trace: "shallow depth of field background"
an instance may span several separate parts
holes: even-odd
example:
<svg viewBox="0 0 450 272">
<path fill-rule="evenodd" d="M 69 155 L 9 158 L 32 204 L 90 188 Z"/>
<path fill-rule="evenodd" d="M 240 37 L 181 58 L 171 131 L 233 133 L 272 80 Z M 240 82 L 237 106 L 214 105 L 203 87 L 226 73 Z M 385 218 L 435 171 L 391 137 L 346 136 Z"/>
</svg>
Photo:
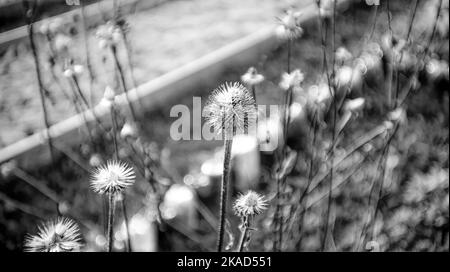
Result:
<svg viewBox="0 0 450 272">
<path fill-rule="evenodd" d="M 432 57 L 447 65 L 442 75 L 434 76 L 434 71 L 424 70 L 419 74 L 420 87 L 409 96 L 406 108 L 407 118 L 392 141 L 386 164 L 385 179 L 377 216 L 373 223 L 377 246 L 383 251 L 449 251 L 449 190 L 448 31 L 448 1 L 444 1 L 432 48 L 435 53 Z M 184 104 L 192 109 L 192 96 L 180 95 L 176 102 L 146 110 L 141 138 L 153 148 L 160 165 L 159 181 L 166 192 L 175 184 L 172 199 L 163 195 L 162 214 L 168 222 L 163 227 L 154 220 L 158 202 L 149 192 L 149 185 L 139 175 L 135 185 L 127 192 L 126 199 L 133 250 L 183 251 L 213 250 L 216 237 L 219 177 L 210 169 L 216 158 L 220 161 L 222 141 L 173 141 L 169 135 L 170 124 L 176 119 L 169 116 L 170 108 L 176 104 Z M 152 8 L 124 15 L 129 25 L 130 58 L 136 83 L 142 84 L 261 29 L 275 25 L 285 9 L 294 4 L 298 9 L 314 2 L 307 0 L 175 0 L 163 1 Z M 26 174 L 59 196 L 66 214 L 80 223 L 86 250 L 101 250 L 105 242 L 102 200 L 89 189 L 89 161 L 94 148 L 85 142 L 67 149 L 53 164 L 26 170 Z M 0 149 L 44 128 L 32 55 L 28 42 L 22 41 L 0 50 Z M 339 180 L 352 173 L 334 193 L 333 210 L 333 242 L 326 247 L 332 251 L 354 251 L 359 233 L 366 219 L 368 197 L 373 179 L 378 175 L 378 156 L 374 153 L 355 170 L 354 164 L 371 151 L 359 150 L 336 170 L 335 179 Z M 24 234 L 35 233 L 38 222 L 55 216 L 55 204 L 16 175 L 1 175 L 0 180 L 0 249 L 22 251 Z M 281 43 L 278 47 L 245 66 L 229 68 L 219 79 L 205 80 L 193 90 L 205 102 L 211 90 L 226 81 L 238 81 L 251 65 L 267 78 L 257 89 L 258 104 L 283 104 L 283 93 L 278 84 L 286 66 L 287 47 Z M 344 154 L 348 146 L 384 121 L 389 111 L 385 103 L 385 67 L 380 67 L 351 98 L 365 97 L 365 107 L 358 117 L 347 126 L 336 149 L 336 154 Z M 355 57 L 368 48 L 365 39 L 372 30 L 373 8 L 362 1 L 357 1 L 337 14 L 336 33 L 336 47 L 346 47 Z M 305 35 L 293 42 L 291 66 L 302 70 L 305 77 L 304 90 L 322 80 L 322 50 L 316 18 L 303 25 Z M 320 251 L 326 205 L 326 198 L 308 208 L 303 221 L 301 243 L 297 243 L 299 223 L 294 221 L 286 232 L 283 250 Z M 257 219 L 257 230 L 253 234 L 250 251 L 271 251 L 273 247 L 273 214 L 275 181 L 263 163 L 270 158 L 262 154 L 261 180 L 252 189 L 268 195 L 270 208 Z M 49 115 L 52 125 L 77 113 L 50 75 L 49 49 L 45 39 L 38 38 L 38 49 L 44 75 L 44 83 L 49 91 L 48 103 Z M 91 98 L 94 103 L 99 103 L 106 85 L 119 86 L 111 58 L 106 51 L 98 48 L 94 27 L 87 31 L 90 58 L 96 77 Z M 433 24 L 438 0 L 421 0 L 419 5 L 412 33 L 413 41 L 425 45 Z M 396 35 L 404 38 L 410 14 L 410 1 L 391 0 L 392 28 Z M 295 191 L 304 189 L 308 171 L 306 151 L 301 150 L 297 166 L 287 179 L 287 196 L 295 196 Z M 85 63 L 84 42 L 80 34 L 79 23 L 66 25 L 71 38 L 70 53 L 77 62 Z M 382 45 L 388 26 L 385 4 L 379 10 L 371 41 Z M 124 251 L 122 211 L 117 209 L 115 251 Z M 24 21 L 1 20 L 0 32 L 20 26 Z M 99 142 L 98 147 L 105 162 L 113 147 L 107 142 Z M 238 219 L 229 212 L 234 239 L 238 237 Z M 80 85 L 86 91 L 89 87 L 89 79 L 84 73 L 80 78 Z M 415 66 L 407 63 L 402 75 L 405 80 Z M 46 10 L 52 15 L 65 7 L 50 5 Z M 385 139 L 377 138 L 371 144 L 374 149 L 383 145 Z M 330 145 L 328 136 L 316 138 L 320 145 Z M 237 184 L 231 191 L 230 199 L 234 199 L 242 185 Z M 62 73 L 55 75 L 62 79 L 62 88 L 68 88 Z M 6 16 L 1 5 L 9 1 L 0 1 L 0 16 Z M 121 50 L 118 56 L 123 60 L 127 59 Z M 127 150 L 123 150 L 123 158 L 127 161 Z M 319 161 L 315 165 L 326 164 Z"/>
</svg>

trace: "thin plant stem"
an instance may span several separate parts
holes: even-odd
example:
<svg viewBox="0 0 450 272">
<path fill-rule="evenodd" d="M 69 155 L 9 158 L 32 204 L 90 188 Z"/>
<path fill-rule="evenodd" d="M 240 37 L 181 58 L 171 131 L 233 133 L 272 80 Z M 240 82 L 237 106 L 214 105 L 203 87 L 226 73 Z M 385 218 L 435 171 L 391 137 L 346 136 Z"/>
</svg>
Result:
<svg viewBox="0 0 450 272">
<path fill-rule="evenodd" d="M 238 245 L 238 252 L 242 252 L 243 251 L 245 242 L 248 235 L 248 234 L 250 227 L 250 218 L 246 218 L 248 219 L 244 219 L 244 221 L 242 225 L 242 228 L 240 237 Z"/>
<path fill-rule="evenodd" d="M 118 159 L 118 150 L 117 131 L 117 127 L 115 109 L 115 105 L 113 105 L 110 112 L 112 125 L 112 134 L 114 150 L 114 157 L 117 161 Z"/>
<path fill-rule="evenodd" d="M 132 247 L 130 234 L 129 227 L 129 223 L 128 216 L 126 208 L 125 199 L 125 195 L 124 192 L 122 196 L 123 198 L 121 202 L 121 206 L 123 214 L 125 227 L 127 236 L 127 252 L 132 252 Z"/>
<path fill-rule="evenodd" d="M 87 27 L 86 16 L 85 5 L 84 0 L 82 0 L 81 3 L 81 10 L 82 32 L 84 42 L 85 52 L 85 59 L 88 72 L 88 74 L 90 82 L 89 92 L 90 98 L 90 107 L 93 107 L 94 99 L 93 85 L 96 79 L 95 75 L 94 74 L 89 52 L 89 46 L 87 32 Z"/>
<path fill-rule="evenodd" d="M 332 207 L 333 199 L 332 193 L 334 173 L 334 151 L 335 147 L 334 144 L 336 136 L 336 132 L 337 110 L 336 87 L 334 83 L 335 75 L 335 63 L 336 31 L 336 0 L 333 3 L 332 29 L 332 69 L 331 74 L 332 83 L 329 82 L 329 86 L 330 90 L 333 89 L 332 104 L 333 111 L 332 128 L 332 141 L 330 156 L 331 163 L 330 172 L 329 190 L 328 201 L 325 226 L 324 235 L 322 242 L 322 251 L 324 251 L 326 246 L 326 241 L 327 241 L 330 223 L 330 216 Z"/>
<path fill-rule="evenodd" d="M 49 119 L 46 105 L 45 100 L 45 88 L 43 84 L 42 76 L 40 68 L 40 64 L 38 56 L 37 49 L 34 38 L 34 24 L 33 19 L 35 11 L 36 2 L 34 2 L 32 7 L 29 8 L 26 12 L 26 16 L 28 36 L 30 44 L 35 66 L 35 70 L 37 78 L 40 98 L 41 105 L 43 113 L 43 118 L 46 129 L 47 138 L 47 142 L 49 147 L 51 159 L 54 164 L 55 162 L 55 156 L 53 147 L 52 138 L 50 134 L 50 123 Z M 26 7 L 25 0 L 22 1 Z"/>
<path fill-rule="evenodd" d="M 316 116 L 317 116 L 315 111 L 312 122 L 313 129 L 312 142 L 311 144 L 312 152 L 309 164 L 308 177 L 307 185 L 299 200 L 299 204 L 298 208 L 302 207 L 306 198 L 308 194 L 308 191 L 312 181 L 313 175 L 314 165 L 315 153 L 314 148 L 316 143 L 317 125 Z M 307 210 L 303 210 L 300 215 L 299 222 L 299 239 L 296 247 L 299 251 L 300 250 L 302 239 L 302 233 L 304 220 L 304 216 Z"/>
<path fill-rule="evenodd" d="M 111 47 L 112 53 L 116 67 L 118 71 L 120 79 L 126 99 L 130 109 L 131 115 L 133 119 L 134 122 L 137 123 L 137 116 L 134 108 L 129 97 L 129 93 L 128 93 L 125 80 L 125 76 L 121 65 L 118 58 L 117 53 L 117 49 L 115 45 L 112 45 Z"/>
<path fill-rule="evenodd" d="M 287 52 L 288 50 L 287 55 L 287 73 L 290 73 L 291 67 L 291 54 L 292 54 L 291 52 L 292 48 L 291 50 L 292 44 L 291 46 L 292 41 L 289 39 L 287 43 Z"/>
<path fill-rule="evenodd" d="M 257 86 L 253 85 L 251 87 L 253 97 L 255 102 L 255 107 L 257 105 L 256 98 L 256 87 Z"/>
<path fill-rule="evenodd" d="M 123 39 L 123 42 L 127 59 L 128 64 L 130 71 L 130 77 L 132 85 L 132 86 L 136 91 L 137 93 L 138 89 L 138 85 L 137 85 L 135 76 L 133 64 L 131 56 L 132 51 L 130 47 L 130 43 L 128 39 L 127 33 L 122 28 L 121 30 L 122 35 Z M 142 109 L 143 105 L 141 99 L 138 99 L 139 102 Z"/>
<path fill-rule="evenodd" d="M 225 230 L 226 208 L 227 200 L 228 186 L 230 173 L 231 151 L 233 140 L 232 136 L 225 140 L 224 163 L 223 174 L 221 184 L 220 207 L 220 218 L 218 234 L 217 245 L 217 251 L 222 252 L 224 234 Z"/>
<path fill-rule="evenodd" d="M 113 192 L 109 192 L 108 195 L 108 204 L 109 202 L 108 208 L 109 206 L 108 219 L 108 242 L 107 244 L 108 252 L 112 252 L 113 242 L 113 231 L 114 217 L 115 207 L 114 194 Z"/>
<path fill-rule="evenodd" d="M 427 43 L 424 47 L 424 51 L 422 52 L 421 61 L 418 63 L 423 63 L 425 59 L 428 54 L 436 32 L 438 22 L 441 12 L 442 5 L 443 1 L 441 0 L 440 0 L 438 6 L 436 15 L 434 20 L 433 27 L 431 34 Z M 414 72 L 414 76 L 411 76 L 409 82 L 409 86 L 406 91 L 406 92 L 403 96 L 403 98 L 399 104 L 399 105 L 403 105 L 406 101 L 410 94 L 413 89 L 415 77 L 419 74 L 420 70 L 420 65 L 416 65 L 416 68 Z"/>
</svg>

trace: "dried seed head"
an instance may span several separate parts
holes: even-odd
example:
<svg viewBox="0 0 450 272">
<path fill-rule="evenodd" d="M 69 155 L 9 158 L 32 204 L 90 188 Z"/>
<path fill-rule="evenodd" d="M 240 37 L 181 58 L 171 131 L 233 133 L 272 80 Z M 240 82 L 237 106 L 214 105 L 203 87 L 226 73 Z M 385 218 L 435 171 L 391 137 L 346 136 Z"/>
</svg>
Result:
<svg viewBox="0 0 450 272">
<path fill-rule="evenodd" d="M 298 68 L 290 73 L 283 73 L 281 81 L 279 85 L 283 90 L 287 90 L 290 88 L 299 87 L 302 82 L 303 82 L 304 78 L 304 75 Z"/>
<path fill-rule="evenodd" d="M 96 153 L 92 155 L 89 160 L 89 165 L 93 167 L 97 167 L 101 165 L 103 161 L 101 155 L 97 153 Z"/>
<path fill-rule="evenodd" d="M 234 83 L 225 83 L 213 91 L 204 110 L 204 114 L 211 125 L 214 126 L 216 132 L 220 133 L 224 133 L 225 137 L 231 137 L 236 134 L 237 131 L 242 132 L 251 124 L 255 123 L 256 117 L 255 101 L 252 96 L 245 87 L 236 82 Z"/>
<path fill-rule="evenodd" d="M 344 110 L 351 111 L 356 111 L 360 110 L 364 107 L 365 101 L 365 99 L 360 97 L 361 98 L 350 99 L 345 101 L 343 106 Z"/>
<path fill-rule="evenodd" d="M 293 40 L 302 36 L 304 30 L 300 27 L 299 23 L 299 19 L 301 15 L 301 12 L 293 12 L 292 10 L 288 10 L 285 16 L 281 19 L 280 18 L 280 23 L 279 27 L 277 27 L 276 31 L 276 35 L 281 39 Z"/>
<path fill-rule="evenodd" d="M 241 194 L 236 200 L 233 206 L 234 211 L 237 216 L 244 217 L 253 216 L 261 214 L 267 207 L 267 200 L 261 195 L 253 191 L 249 191 L 245 194 Z"/>
<path fill-rule="evenodd" d="M 116 25 L 113 22 L 109 21 L 107 23 L 98 27 L 96 32 L 96 36 L 99 40 L 99 44 L 100 48 L 104 48 L 111 45 L 114 45 L 120 40 L 121 36 L 121 31 L 120 27 Z"/>
<path fill-rule="evenodd" d="M 406 111 L 401 107 L 399 107 L 394 110 L 388 113 L 388 118 L 390 121 L 399 122 L 404 122 L 406 119 Z"/>
<path fill-rule="evenodd" d="M 78 226 L 72 219 L 60 217 L 55 220 L 48 221 L 39 226 L 37 235 L 33 235 L 27 234 L 24 244 L 24 250 L 28 252 L 65 252 L 76 251 L 80 249 L 82 245 L 80 231 Z"/>
<path fill-rule="evenodd" d="M 57 34 L 54 39 L 53 41 L 56 51 L 60 52 L 64 52 L 68 50 L 72 45 L 72 39 L 68 36 L 64 34 Z"/>
<path fill-rule="evenodd" d="M 260 74 L 258 74 L 256 68 L 252 67 L 250 67 L 247 72 L 243 75 L 241 77 L 241 81 L 250 86 L 254 86 L 260 84 L 263 80 L 264 82 L 264 76 Z"/>
<path fill-rule="evenodd" d="M 338 62 L 345 62 L 351 59 L 352 58 L 352 54 L 345 48 L 343 47 L 339 47 L 336 51 L 335 55 Z"/>
<path fill-rule="evenodd" d="M 137 131 L 136 126 L 127 122 L 123 125 L 123 126 L 120 132 L 120 137 L 126 139 L 124 138 L 131 137 L 136 137 L 137 135 Z"/>
<path fill-rule="evenodd" d="M 134 184 L 135 180 L 135 174 L 133 168 L 127 164 L 123 162 L 117 161 L 108 161 L 106 165 L 101 166 L 97 168 L 92 172 L 91 179 L 91 188 L 97 193 L 101 194 L 122 192 L 126 188 Z"/>
<path fill-rule="evenodd" d="M 321 104 L 327 102 L 332 96 L 332 91 L 326 83 L 321 83 L 318 85 L 312 85 L 308 90 L 308 102 L 315 104 Z"/>
<path fill-rule="evenodd" d="M 15 160 L 11 160 L 11 161 L 6 162 L 0 165 L 0 176 L 4 178 L 8 178 L 13 172 L 17 167 L 17 163 Z"/>
</svg>

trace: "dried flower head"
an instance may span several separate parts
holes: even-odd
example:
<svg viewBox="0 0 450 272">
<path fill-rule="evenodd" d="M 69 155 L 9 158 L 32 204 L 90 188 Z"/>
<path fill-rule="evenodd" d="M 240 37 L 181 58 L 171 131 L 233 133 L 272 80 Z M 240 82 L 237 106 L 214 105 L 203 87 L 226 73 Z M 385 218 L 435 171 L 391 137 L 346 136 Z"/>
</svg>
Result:
<svg viewBox="0 0 450 272">
<path fill-rule="evenodd" d="M 113 22 L 109 21 L 107 23 L 98 27 L 96 32 L 96 36 L 99 40 L 99 47 L 101 48 L 105 48 L 108 46 L 115 45 L 119 40 L 120 42 L 121 35 L 121 31 L 120 27 L 116 25 Z"/>
<path fill-rule="evenodd" d="M 237 216 L 244 217 L 253 216 L 261 214 L 267 207 L 267 200 L 261 195 L 253 191 L 249 191 L 245 194 L 241 194 L 236 200 L 233 206 L 234 211 Z"/>
<path fill-rule="evenodd" d="M 233 83 L 225 83 L 213 91 L 204 110 L 208 123 L 214 126 L 216 132 L 224 133 L 226 137 L 234 135 L 238 131 L 243 132 L 249 125 L 254 123 L 256 119 L 256 115 L 255 102 L 252 96 L 245 87 L 239 83 L 235 82 Z"/>
<path fill-rule="evenodd" d="M 358 111 L 362 109 L 363 108 L 365 103 L 365 99 L 360 97 L 361 98 L 350 99 L 345 101 L 343 107 L 345 110 L 350 111 Z"/>
<path fill-rule="evenodd" d="M 259 84 L 264 81 L 264 76 L 260 74 L 258 74 L 256 68 L 252 67 L 250 67 L 247 72 L 243 75 L 241 77 L 241 81 L 250 86 L 254 86 Z"/>
<path fill-rule="evenodd" d="M 299 21 L 299 19 L 302 13 L 300 12 L 293 12 L 292 10 L 288 10 L 283 18 L 280 19 L 280 24 L 277 28 L 276 31 L 276 35 L 281 39 L 293 40 L 298 38 L 302 36 L 303 32 L 303 30 L 300 26 Z"/>
<path fill-rule="evenodd" d="M 73 44 L 73 40 L 68 36 L 64 34 L 59 34 L 61 33 L 57 34 L 53 40 L 55 50 L 59 52 L 65 52 L 69 50 L 69 48 L 71 48 Z"/>
<path fill-rule="evenodd" d="M 335 55 L 338 62 L 345 62 L 351 59 L 352 58 L 352 54 L 344 47 L 339 47 L 336 51 Z"/>
<path fill-rule="evenodd" d="M 99 103 L 101 105 L 108 108 L 112 107 L 115 100 L 116 95 L 114 91 L 110 86 L 106 86 L 103 96 Z"/>
<path fill-rule="evenodd" d="M 79 75 L 83 73 L 84 72 L 84 68 L 83 65 L 70 63 L 71 64 L 66 64 L 66 66 L 64 72 L 64 76 L 67 77 L 71 77 L 74 75 Z"/>
<path fill-rule="evenodd" d="M 399 107 L 394 110 L 388 113 L 388 118 L 390 121 L 399 122 L 404 122 L 406 119 L 406 112 L 403 108 Z"/>
<path fill-rule="evenodd" d="M 82 245 L 80 231 L 78 226 L 72 219 L 60 217 L 54 220 L 48 221 L 39 226 L 37 235 L 33 235 L 27 234 L 24 244 L 24 250 L 28 252 L 65 252 L 76 251 L 80 249 Z"/>
<path fill-rule="evenodd" d="M 97 167 L 100 166 L 103 162 L 103 160 L 100 154 L 96 153 L 92 155 L 89 160 L 89 165 L 93 167 Z"/>
<path fill-rule="evenodd" d="M 303 82 L 304 78 L 304 75 L 298 68 L 290 73 L 283 73 L 281 81 L 279 85 L 283 90 L 287 90 L 290 88 L 298 87 Z"/>
<path fill-rule="evenodd" d="M 117 193 L 123 191 L 125 188 L 134 184 L 135 178 L 135 174 L 133 168 L 126 163 L 119 161 L 109 160 L 107 164 L 96 168 L 93 172 L 91 178 L 91 187 L 95 192 L 100 194 L 111 193 Z"/>
<path fill-rule="evenodd" d="M 47 28 L 48 26 L 48 31 L 53 34 L 54 34 L 62 30 L 64 26 L 64 21 L 61 17 L 57 17 L 53 19 L 52 18 L 49 22 Z"/>
<path fill-rule="evenodd" d="M 120 132 L 120 137 L 126 139 L 124 138 L 131 137 L 136 137 L 137 135 L 137 129 L 135 125 L 128 122 L 126 122 L 123 126 Z"/>
<path fill-rule="evenodd" d="M 7 178 L 12 174 L 17 167 L 17 161 L 13 160 L 6 162 L 0 165 L 0 177 Z"/>
<path fill-rule="evenodd" d="M 328 84 L 321 82 L 323 83 L 321 83 L 317 85 L 312 85 L 308 90 L 308 99 L 307 97 L 308 102 L 315 104 L 321 104 L 327 102 L 332 96 L 332 90 L 330 89 Z"/>
</svg>

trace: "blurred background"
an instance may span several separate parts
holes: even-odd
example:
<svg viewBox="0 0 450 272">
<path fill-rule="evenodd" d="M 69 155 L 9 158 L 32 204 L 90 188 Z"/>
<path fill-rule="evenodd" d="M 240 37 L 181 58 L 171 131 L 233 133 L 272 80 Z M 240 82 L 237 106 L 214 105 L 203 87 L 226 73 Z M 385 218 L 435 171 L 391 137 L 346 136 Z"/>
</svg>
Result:
<svg viewBox="0 0 450 272">
<path fill-rule="evenodd" d="M 333 192 L 332 237 L 325 248 L 331 251 L 448 251 L 449 247 L 448 79 L 448 0 L 390 0 L 375 6 L 363 1 L 342 1 L 336 16 L 335 46 L 346 50 L 351 55 L 335 65 L 340 72 L 364 59 L 365 72 L 361 75 L 350 72 L 348 100 L 364 97 L 364 108 L 347 120 L 337 143 L 330 142 L 326 117 L 318 127 L 314 145 L 310 145 L 310 125 L 300 114 L 294 115 L 287 143 L 298 157 L 287 176 L 281 212 L 285 219 L 281 251 L 322 251 L 327 202 L 326 174 L 329 170 L 327 148 L 336 144 L 336 156 L 344 158 L 335 171 L 336 187 Z M 124 66 L 129 89 L 150 81 L 228 45 L 264 30 L 275 28 L 288 10 L 303 11 L 317 4 L 312 0 L 166 0 L 77 1 L 39 0 L 33 14 L 35 50 L 31 47 L 27 33 L 26 10 L 21 1 L 0 0 L 0 150 L 45 128 L 42 113 L 42 104 L 36 74 L 36 63 L 40 70 L 49 124 L 55 124 L 74 115 L 82 109 L 73 99 L 72 89 L 81 90 L 90 106 L 100 103 L 107 85 L 118 91 L 123 88 L 115 60 L 110 51 L 100 45 L 95 31 L 109 20 L 120 19 L 126 26 L 126 36 L 117 51 L 117 58 Z M 126 251 L 128 232 L 132 251 L 214 251 L 218 218 L 218 193 L 222 171 L 222 141 L 174 141 L 169 134 L 174 117 L 169 117 L 172 105 L 183 104 L 192 109 L 192 95 L 201 96 L 203 104 L 212 90 L 225 81 L 238 81 L 251 65 L 266 78 L 257 88 L 257 103 L 263 105 L 279 105 L 284 103 L 284 93 L 279 84 L 290 51 L 290 66 L 304 73 L 303 89 L 294 94 L 294 101 L 302 104 L 302 91 L 322 88 L 324 81 L 323 41 L 331 58 L 331 17 L 313 17 L 302 23 L 303 36 L 293 41 L 288 48 L 282 40 L 248 63 L 224 67 L 219 76 L 203 78 L 171 100 L 153 107 L 140 109 L 140 134 L 130 145 L 126 140 L 120 147 L 120 158 L 138 167 L 142 162 L 133 147 L 138 146 L 148 158 L 151 177 L 138 171 L 136 184 L 116 201 L 127 204 L 117 208 L 114 251 Z M 1 161 L 0 192 L 0 249 L 22 251 L 25 233 L 36 233 L 39 222 L 53 218 L 59 213 L 74 219 L 80 224 L 86 251 L 102 251 L 105 245 L 105 201 L 89 189 L 89 176 L 93 167 L 107 160 L 113 152 L 111 136 L 92 127 L 93 140 L 89 142 L 86 137 L 74 144 L 57 146 L 56 159 L 43 161 L 34 155 L 24 162 L 19 160 Z M 249 189 L 264 193 L 269 201 L 269 209 L 256 220 L 250 251 L 274 251 L 276 182 L 274 176 L 275 155 L 270 152 L 260 152 L 256 145 L 243 139 L 234 143 L 232 185 L 230 200 Z M 388 76 L 394 77 L 397 90 L 407 89 L 401 117 L 392 117 L 392 110 L 386 100 Z M 227 240 L 231 249 L 238 238 L 239 219 L 230 213 Z M 402 51 L 402 57 L 391 76 L 389 56 Z M 84 68 L 74 81 L 65 72 L 78 64 Z M 377 196 L 376 213 L 369 219 L 371 200 L 372 195 Z M 309 189 L 309 172 L 315 172 L 316 187 Z M 366 137 L 370 140 L 351 152 L 355 144 Z M 395 132 L 388 132 L 386 121 L 395 123 Z M 255 173 L 241 167 L 255 163 Z M 322 6 L 322 15 L 326 14 L 328 7 Z M 310 192 L 302 203 L 304 191 Z"/>
</svg>

